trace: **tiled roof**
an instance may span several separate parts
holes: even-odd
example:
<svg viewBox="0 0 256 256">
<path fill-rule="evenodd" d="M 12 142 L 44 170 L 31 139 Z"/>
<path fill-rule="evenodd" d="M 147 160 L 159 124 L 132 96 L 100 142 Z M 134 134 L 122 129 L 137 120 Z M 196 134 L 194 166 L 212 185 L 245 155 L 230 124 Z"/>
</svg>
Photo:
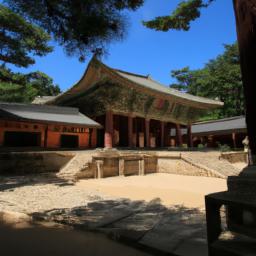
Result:
<svg viewBox="0 0 256 256">
<path fill-rule="evenodd" d="M 246 130 L 246 126 L 245 117 L 243 116 L 237 116 L 235 117 L 227 118 L 216 120 L 209 121 L 197 123 L 192 126 L 192 132 L 193 134 L 197 134 L 223 132 L 233 130 Z"/>
<path fill-rule="evenodd" d="M 187 93 L 184 93 L 166 86 L 159 83 L 155 81 L 149 76 L 145 76 L 111 68 L 95 58 L 93 58 L 88 65 L 87 69 L 85 73 L 78 83 L 76 84 L 65 92 L 56 96 L 56 97 L 48 100 L 44 103 L 49 104 L 54 104 L 59 101 L 60 102 L 66 98 L 71 98 L 76 95 L 80 93 L 83 89 L 82 87 L 79 89 L 81 83 L 86 76 L 89 68 L 93 63 L 106 68 L 106 69 L 122 78 L 131 82 L 136 86 L 140 86 L 148 89 L 157 93 L 161 93 L 169 96 L 174 97 L 178 100 L 185 101 L 189 104 L 189 102 L 193 102 L 195 104 L 200 108 L 209 108 L 207 109 L 215 108 L 223 106 L 224 103 L 220 101 L 192 95 Z"/>
<path fill-rule="evenodd" d="M 179 98 L 186 99 L 192 101 L 204 103 L 208 104 L 212 104 L 218 106 L 222 106 L 223 102 L 202 97 L 192 95 L 187 93 L 181 92 L 177 90 L 163 85 L 158 82 L 153 80 L 150 76 L 136 75 L 138 74 L 129 73 L 124 71 L 112 69 L 116 72 L 121 76 L 139 85 L 162 93 L 167 94 L 178 97 Z"/>
<path fill-rule="evenodd" d="M 0 117 L 6 117 L 21 120 L 28 120 L 48 122 L 55 123 L 69 124 L 84 125 L 90 127 L 102 127 L 98 123 L 79 112 L 77 108 L 64 107 L 60 107 L 47 105 L 27 104 L 13 103 L 0 103 Z"/>
</svg>

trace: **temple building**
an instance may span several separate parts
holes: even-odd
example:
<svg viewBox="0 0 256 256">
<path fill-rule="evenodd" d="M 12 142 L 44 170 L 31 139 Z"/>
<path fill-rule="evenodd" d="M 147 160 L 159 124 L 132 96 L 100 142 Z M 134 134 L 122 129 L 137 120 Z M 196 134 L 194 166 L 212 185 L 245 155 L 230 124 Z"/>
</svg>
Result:
<svg viewBox="0 0 256 256">
<path fill-rule="evenodd" d="M 102 125 L 104 129 L 97 129 L 97 146 L 109 148 L 114 147 L 146 147 L 150 148 L 159 147 L 180 146 L 183 144 L 181 128 L 186 128 L 188 132 L 186 142 L 188 146 L 192 146 L 192 140 L 191 125 L 207 112 L 220 107 L 224 104 L 219 101 L 191 95 L 162 85 L 154 80 L 149 76 L 140 75 L 119 70 L 109 67 L 94 57 L 93 57 L 89 64 L 83 76 L 78 83 L 65 92 L 55 97 L 43 99 L 35 99 L 41 104 L 75 107 L 81 112 Z M 171 129 L 177 130 L 175 138 L 171 138 Z"/>
<path fill-rule="evenodd" d="M 96 146 L 96 132 L 94 135 L 93 130 L 101 127 L 99 124 L 80 113 L 76 108 L 41 105 L 30 104 L 8 103 L 0 103 L 0 146 L 7 147 L 28 147 L 51 148 L 88 148 Z"/>
</svg>

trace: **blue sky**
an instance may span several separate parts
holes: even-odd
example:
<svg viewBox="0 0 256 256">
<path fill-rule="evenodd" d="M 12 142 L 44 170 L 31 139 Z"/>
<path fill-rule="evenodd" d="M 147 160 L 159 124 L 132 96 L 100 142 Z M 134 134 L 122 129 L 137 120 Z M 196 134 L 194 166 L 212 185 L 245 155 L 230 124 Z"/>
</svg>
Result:
<svg viewBox="0 0 256 256">
<path fill-rule="evenodd" d="M 236 39 L 235 22 L 232 4 L 232 0 L 217 0 L 208 8 L 203 10 L 201 18 L 192 23 L 191 30 L 187 32 L 176 31 L 162 32 L 158 32 L 145 28 L 140 21 L 144 20 L 148 20 L 160 15 L 168 15 L 176 6 L 179 0 L 145 0 L 145 5 L 135 12 L 128 13 L 130 24 L 126 38 L 122 42 L 114 43 L 109 46 L 109 55 L 103 58 L 103 62 L 112 67 L 140 74 L 149 74 L 156 80 L 166 85 L 170 84 L 173 80 L 170 75 L 171 70 L 189 66 L 193 69 L 202 67 L 208 60 L 214 58 L 219 54 L 223 52 L 223 44 L 233 43 Z M 84 63 L 79 62 L 75 57 L 71 58 L 66 56 L 61 47 L 58 46 L 53 43 L 55 46 L 54 52 L 42 58 L 36 58 L 36 64 L 26 69 L 14 69 L 24 73 L 39 70 L 44 72 L 53 78 L 55 83 L 59 84 L 63 91 L 77 82 L 81 77 L 85 70 L 88 63 L 89 59 Z"/>
</svg>

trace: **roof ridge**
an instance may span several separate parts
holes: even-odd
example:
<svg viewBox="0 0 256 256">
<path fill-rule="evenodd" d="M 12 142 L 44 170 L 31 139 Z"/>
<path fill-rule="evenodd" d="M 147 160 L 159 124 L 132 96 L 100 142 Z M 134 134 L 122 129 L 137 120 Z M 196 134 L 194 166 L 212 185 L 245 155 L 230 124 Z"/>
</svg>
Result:
<svg viewBox="0 0 256 256">
<path fill-rule="evenodd" d="M 61 106 L 51 105 L 39 104 L 27 103 L 17 102 L 19 103 L 13 102 L 1 102 L 0 100 L 0 108 L 5 106 L 8 107 L 18 107 L 18 106 L 26 108 L 32 108 L 27 110 L 35 110 L 33 111 L 39 110 L 37 111 L 42 110 L 40 111 L 44 110 L 44 112 L 48 110 L 61 110 L 59 111 L 68 110 L 73 112 L 71 113 L 79 113 L 79 112 L 78 108 L 74 107 Z"/>
<path fill-rule="evenodd" d="M 215 119 L 204 121 L 198 122 L 193 124 L 193 125 L 197 125 L 210 123 L 219 122 L 228 121 L 232 120 L 245 118 L 245 116 L 243 115 L 239 115 L 241 116 L 227 117 L 228 118 Z"/>
<path fill-rule="evenodd" d="M 144 75 L 138 74 L 131 72 L 126 71 L 114 68 L 110 68 L 114 71 L 115 71 L 123 73 L 130 75 L 134 75 L 135 76 L 144 78 L 149 79 L 149 75 Z"/>
</svg>

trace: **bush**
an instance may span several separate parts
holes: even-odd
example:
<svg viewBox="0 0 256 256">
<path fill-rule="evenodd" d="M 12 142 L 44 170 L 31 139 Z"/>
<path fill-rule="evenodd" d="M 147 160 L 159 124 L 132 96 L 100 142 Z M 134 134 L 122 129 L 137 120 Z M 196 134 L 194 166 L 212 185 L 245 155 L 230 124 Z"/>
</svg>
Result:
<svg viewBox="0 0 256 256">
<path fill-rule="evenodd" d="M 222 144 L 218 144 L 219 150 L 222 152 L 226 152 L 231 151 L 231 147 L 226 144 L 220 145 Z"/>
<path fill-rule="evenodd" d="M 198 144 L 197 148 L 200 149 L 204 149 L 205 147 L 205 145 L 203 144 Z"/>
</svg>

